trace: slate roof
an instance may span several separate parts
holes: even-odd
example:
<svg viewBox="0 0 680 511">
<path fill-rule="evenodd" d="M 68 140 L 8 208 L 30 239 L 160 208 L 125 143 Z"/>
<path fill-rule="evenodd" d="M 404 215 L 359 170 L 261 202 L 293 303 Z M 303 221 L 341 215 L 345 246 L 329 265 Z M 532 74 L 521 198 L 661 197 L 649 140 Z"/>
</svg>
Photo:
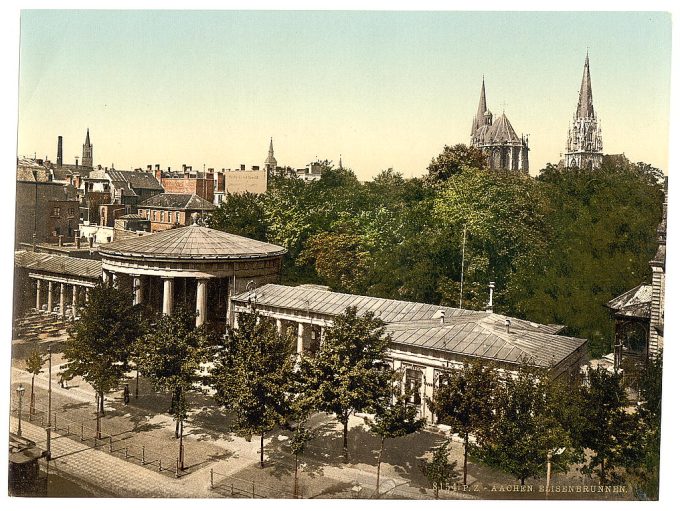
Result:
<svg viewBox="0 0 680 511">
<path fill-rule="evenodd" d="M 195 194 L 162 193 L 149 198 L 138 205 L 139 208 L 147 207 L 173 209 L 202 210 L 212 210 L 216 209 L 212 203 Z"/>
<path fill-rule="evenodd" d="M 650 318 L 652 294 L 652 286 L 647 284 L 642 284 L 632 289 L 627 291 L 606 303 L 606 307 L 612 310 L 615 314 L 630 317 L 641 318 L 646 319 Z"/>
<path fill-rule="evenodd" d="M 134 238 L 112 242 L 100 247 L 100 254 L 107 255 L 136 257 L 154 259 L 249 259 L 283 255 L 287 250 L 279 246 L 196 225 L 184 227 L 157 232 L 152 234 Z"/>
<path fill-rule="evenodd" d="M 387 323 L 386 330 L 392 337 L 395 345 L 417 346 L 462 355 L 512 363 L 520 363 L 525 360 L 539 366 L 548 367 L 559 362 L 585 344 L 587 340 L 556 335 L 563 327 L 559 325 L 545 325 L 492 313 L 419 303 L 340 293 L 305 287 L 292 287 L 273 284 L 268 284 L 234 297 L 234 301 L 244 304 L 251 300 L 263 307 L 288 308 L 316 314 L 333 316 L 341 314 L 347 307 L 356 305 L 359 315 L 371 310 Z M 444 324 L 437 318 L 440 310 L 444 312 Z M 509 334 L 506 325 L 507 318 L 511 322 Z"/>
<path fill-rule="evenodd" d="M 106 172 L 115 188 L 127 187 L 128 183 L 132 189 L 141 189 L 163 191 L 162 187 L 153 174 L 141 171 L 131 171 L 107 170 Z M 125 186 L 120 186 L 121 184 L 125 184 Z"/>
<path fill-rule="evenodd" d="M 15 252 L 15 266 L 27 269 L 28 270 L 95 279 L 101 278 L 102 272 L 102 265 L 100 261 L 53 254 L 39 253 L 29 251 L 21 250 Z"/>
<path fill-rule="evenodd" d="M 520 144 L 521 142 L 505 113 L 504 113 L 494 121 L 490 129 L 484 135 L 485 144 L 496 144 L 501 143 Z"/>
</svg>

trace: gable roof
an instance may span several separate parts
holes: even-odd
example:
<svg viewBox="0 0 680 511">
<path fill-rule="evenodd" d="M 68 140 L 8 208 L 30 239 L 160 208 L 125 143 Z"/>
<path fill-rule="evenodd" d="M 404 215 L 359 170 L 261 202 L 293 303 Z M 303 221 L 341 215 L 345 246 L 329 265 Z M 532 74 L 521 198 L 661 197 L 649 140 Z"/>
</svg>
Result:
<svg viewBox="0 0 680 511">
<path fill-rule="evenodd" d="M 164 208 L 173 209 L 202 210 L 212 210 L 216 209 L 212 203 L 195 194 L 161 193 L 143 201 L 137 206 L 144 207 Z"/>
<path fill-rule="evenodd" d="M 612 310 L 615 314 L 630 317 L 646 319 L 650 318 L 652 294 L 652 286 L 647 284 L 642 284 L 627 291 L 606 303 L 606 307 Z"/>
<path fill-rule="evenodd" d="M 129 183 L 129 187 L 133 189 L 142 189 L 159 191 L 163 192 L 163 188 L 157 180 L 154 175 L 148 172 L 138 171 L 124 171 L 112 169 L 105 171 L 115 188 L 121 188 L 120 184 L 125 184 L 125 189 Z"/>
</svg>

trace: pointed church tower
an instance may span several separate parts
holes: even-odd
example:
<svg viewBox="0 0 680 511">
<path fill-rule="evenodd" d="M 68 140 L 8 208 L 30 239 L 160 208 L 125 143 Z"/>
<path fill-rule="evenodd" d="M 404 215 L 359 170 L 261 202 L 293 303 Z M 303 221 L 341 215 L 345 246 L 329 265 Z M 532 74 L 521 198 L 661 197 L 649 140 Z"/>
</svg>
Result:
<svg viewBox="0 0 680 511">
<path fill-rule="evenodd" d="M 569 133 L 564 156 L 564 166 L 572 168 L 600 168 L 602 161 L 602 138 L 600 129 L 593 105 L 593 99 L 589 63 L 589 56 L 587 52 L 585 61 L 578 103 Z"/>
<path fill-rule="evenodd" d="M 486 125 L 490 126 L 492 123 L 492 115 L 490 111 L 488 111 L 487 106 L 485 88 L 485 81 L 483 76 L 479 103 L 477 113 L 472 125 L 471 136 L 474 138 L 480 128 Z"/>
<path fill-rule="evenodd" d="M 277 161 L 274 156 L 273 142 L 273 138 L 270 138 L 270 144 L 267 158 L 265 159 L 264 166 L 267 171 L 275 171 L 277 167 Z"/>
<path fill-rule="evenodd" d="M 82 167 L 93 168 L 93 147 L 90 141 L 89 129 L 88 127 L 85 142 L 83 145 L 82 158 Z"/>
</svg>

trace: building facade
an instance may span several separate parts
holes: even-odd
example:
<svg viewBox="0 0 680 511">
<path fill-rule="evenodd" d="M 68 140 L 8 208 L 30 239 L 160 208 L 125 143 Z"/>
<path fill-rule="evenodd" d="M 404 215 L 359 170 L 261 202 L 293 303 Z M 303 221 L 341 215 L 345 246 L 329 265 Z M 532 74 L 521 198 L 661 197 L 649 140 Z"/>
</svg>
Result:
<svg viewBox="0 0 680 511">
<path fill-rule="evenodd" d="M 488 110 L 485 89 L 485 83 L 483 78 L 478 110 L 472 124 L 470 145 L 481 149 L 487 155 L 487 167 L 493 170 L 510 170 L 528 173 L 529 168 L 528 151 L 528 137 L 523 135 L 519 138 L 505 113 L 494 120 L 493 114 Z"/>
<path fill-rule="evenodd" d="M 138 205 L 137 214 L 150 221 L 150 228 L 151 232 L 157 232 L 178 227 L 191 225 L 192 221 L 192 215 L 195 214 L 202 216 L 214 210 L 215 206 L 203 198 L 195 194 L 162 193 L 154 196 Z"/>
<path fill-rule="evenodd" d="M 563 165 L 569 168 L 576 168 L 595 169 L 601 167 L 603 156 L 603 148 L 601 130 L 593 105 L 593 98 L 589 65 L 589 55 L 586 56 L 577 106 L 568 135 L 563 161 Z"/>
</svg>

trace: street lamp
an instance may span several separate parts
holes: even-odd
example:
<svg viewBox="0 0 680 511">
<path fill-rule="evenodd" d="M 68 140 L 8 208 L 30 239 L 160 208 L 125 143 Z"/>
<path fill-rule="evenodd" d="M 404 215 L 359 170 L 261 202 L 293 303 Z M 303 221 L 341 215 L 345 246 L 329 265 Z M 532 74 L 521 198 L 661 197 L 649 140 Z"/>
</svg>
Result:
<svg viewBox="0 0 680 511">
<path fill-rule="evenodd" d="M 22 435 L 22 428 L 21 430 L 22 422 L 22 402 L 23 396 L 25 389 L 21 383 L 20 383 L 16 390 L 18 397 L 19 401 L 18 410 L 18 424 L 17 435 L 20 436 Z"/>
</svg>

